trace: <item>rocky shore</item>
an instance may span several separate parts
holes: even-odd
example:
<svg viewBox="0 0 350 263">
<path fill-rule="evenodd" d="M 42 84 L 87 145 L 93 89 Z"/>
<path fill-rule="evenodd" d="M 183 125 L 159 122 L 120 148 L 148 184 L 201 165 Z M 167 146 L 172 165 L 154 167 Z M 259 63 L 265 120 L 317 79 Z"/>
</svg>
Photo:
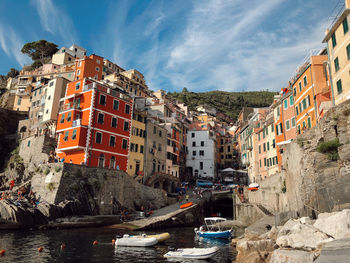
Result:
<svg viewBox="0 0 350 263">
<path fill-rule="evenodd" d="M 290 219 L 282 226 L 261 225 L 260 228 L 247 228 L 243 236 L 232 241 L 237 250 L 237 255 L 236 262 L 243 263 L 262 263 L 266 262 L 275 263 L 290 263 L 294 262 L 303 263 L 317 262 L 318 263 L 335 262 L 339 263 L 344 262 L 349 262 L 350 256 L 350 209 L 345 209 L 339 212 L 327 213 L 320 213 L 317 219 L 313 220 L 308 217 L 304 217 L 296 219 Z"/>
</svg>

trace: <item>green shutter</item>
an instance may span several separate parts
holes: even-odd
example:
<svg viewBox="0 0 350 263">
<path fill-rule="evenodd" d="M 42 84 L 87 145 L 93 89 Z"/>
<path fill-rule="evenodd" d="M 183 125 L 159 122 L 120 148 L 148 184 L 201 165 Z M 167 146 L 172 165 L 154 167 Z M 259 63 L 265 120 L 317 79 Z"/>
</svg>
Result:
<svg viewBox="0 0 350 263">
<path fill-rule="evenodd" d="M 346 47 L 347 55 L 348 60 L 350 60 L 350 44 Z"/>
<path fill-rule="evenodd" d="M 336 42 L 336 37 L 334 32 L 332 35 L 332 47 L 334 48 L 335 47 L 337 43 Z"/>
<path fill-rule="evenodd" d="M 311 128 L 311 118 L 309 116 L 307 121 L 308 123 L 308 128 Z"/>
<path fill-rule="evenodd" d="M 339 69 L 339 62 L 338 57 L 334 60 L 334 65 L 336 73 Z"/>
<path fill-rule="evenodd" d="M 290 105 L 292 106 L 294 103 L 294 99 L 292 95 L 290 97 Z"/>
<path fill-rule="evenodd" d="M 346 17 L 343 21 L 343 29 L 345 35 L 348 31 L 348 24 L 347 19 Z"/>
<path fill-rule="evenodd" d="M 337 90 L 338 94 L 341 94 L 342 92 L 342 86 L 341 79 L 336 82 L 337 86 Z"/>
<path fill-rule="evenodd" d="M 287 109 L 288 107 L 288 100 L 286 98 L 284 101 L 284 108 Z"/>
</svg>

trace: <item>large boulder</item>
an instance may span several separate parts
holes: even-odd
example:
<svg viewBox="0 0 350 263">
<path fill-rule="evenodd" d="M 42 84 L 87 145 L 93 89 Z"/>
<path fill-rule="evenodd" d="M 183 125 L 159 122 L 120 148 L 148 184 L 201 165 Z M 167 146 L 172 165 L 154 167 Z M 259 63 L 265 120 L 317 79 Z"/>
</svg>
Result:
<svg viewBox="0 0 350 263">
<path fill-rule="evenodd" d="M 275 246 L 275 241 L 272 239 L 261 239 L 258 237 L 252 237 L 252 236 L 248 238 L 247 237 L 240 240 L 236 243 L 237 256 L 236 260 L 242 260 L 248 256 L 250 254 L 256 254 L 258 251 L 258 254 L 264 255 L 269 254 L 264 252 L 270 252 L 274 250 Z M 255 262 L 253 261 L 243 261 L 246 262 Z M 252 258 L 256 258 L 254 257 L 252 256 Z"/>
<path fill-rule="evenodd" d="M 314 262 L 314 258 L 316 257 L 316 254 L 312 252 L 308 252 L 299 250 L 293 250 L 277 249 L 272 253 L 270 263 L 309 263 Z"/>
<path fill-rule="evenodd" d="M 340 239 L 334 240 L 325 244 L 324 245 L 323 247 L 320 255 L 315 262 L 318 263 L 342 263 L 342 262 L 346 263 L 350 261 L 350 238 L 343 238 L 345 239 Z"/>
<path fill-rule="evenodd" d="M 345 209 L 339 212 L 327 213 L 323 213 L 319 214 L 318 218 L 314 224 L 314 228 L 315 227 L 328 234 L 336 239 L 348 237 L 350 237 L 350 209 Z"/>
<path fill-rule="evenodd" d="M 320 242 L 327 240 L 329 241 L 329 236 L 308 223 L 307 224 L 308 220 L 294 220 L 293 222 L 289 222 L 288 226 L 284 226 L 281 230 L 276 241 L 277 245 L 282 248 L 290 248 L 306 250 L 308 251 L 315 250 Z"/>
</svg>

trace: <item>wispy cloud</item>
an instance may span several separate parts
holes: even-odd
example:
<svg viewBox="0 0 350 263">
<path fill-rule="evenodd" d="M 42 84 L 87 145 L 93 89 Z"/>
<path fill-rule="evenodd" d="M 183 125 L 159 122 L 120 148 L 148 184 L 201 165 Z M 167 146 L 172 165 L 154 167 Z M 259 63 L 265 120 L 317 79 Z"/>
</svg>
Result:
<svg viewBox="0 0 350 263">
<path fill-rule="evenodd" d="M 32 0 L 31 2 L 35 7 L 37 11 L 40 18 L 40 22 L 44 30 L 50 33 L 55 36 L 60 37 L 64 43 L 68 45 L 74 43 L 78 42 L 77 38 L 72 21 L 65 11 L 58 6 L 54 4 L 52 0 Z"/>
<path fill-rule="evenodd" d="M 31 62 L 30 58 L 22 53 L 21 54 L 21 49 L 23 46 L 24 42 L 19 35 L 15 33 L 11 26 L 2 24 L 0 24 L 0 45 L 1 47 L 8 57 L 13 58 L 17 61 L 19 65 L 23 67 L 25 65 L 30 63 Z"/>
<path fill-rule="evenodd" d="M 217 89 L 229 91 L 254 90 L 278 90 L 285 85 L 310 49 L 324 47 L 321 42 L 327 19 L 322 19 L 322 12 L 327 13 L 319 4 L 315 10 L 314 3 L 308 3 L 308 8 L 304 8 L 303 0 L 298 0 L 294 4 L 286 0 L 234 0 L 208 0 L 206 1 L 152 1 L 138 10 L 131 1 L 121 1 L 113 13 L 107 17 L 108 26 L 100 42 L 106 43 L 105 50 L 109 49 L 113 60 L 127 68 L 137 68 L 144 74 L 151 89 L 180 90 L 185 86 L 194 91 L 201 91 Z M 308 10 L 314 10 L 312 15 L 308 14 Z M 95 44 L 100 47 L 100 43 Z"/>
</svg>

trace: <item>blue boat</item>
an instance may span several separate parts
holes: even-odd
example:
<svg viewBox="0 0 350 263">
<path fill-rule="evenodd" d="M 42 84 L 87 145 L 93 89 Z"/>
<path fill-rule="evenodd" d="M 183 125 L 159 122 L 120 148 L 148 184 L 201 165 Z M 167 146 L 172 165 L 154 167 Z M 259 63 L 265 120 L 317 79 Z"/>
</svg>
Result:
<svg viewBox="0 0 350 263">
<path fill-rule="evenodd" d="M 205 223 L 205 226 L 201 226 L 198 230 L 198 228 L 193 229 L 198 236 L 206 238 L 227 239 L 231 238 L 232 233 L 232 229 L 226 230 L 222 229 L 218 224 L 218 223 L 226 221 L 226 219 L 225 218 L 217 217 L 209 217 L 204 219 Z"/>
</svg>

